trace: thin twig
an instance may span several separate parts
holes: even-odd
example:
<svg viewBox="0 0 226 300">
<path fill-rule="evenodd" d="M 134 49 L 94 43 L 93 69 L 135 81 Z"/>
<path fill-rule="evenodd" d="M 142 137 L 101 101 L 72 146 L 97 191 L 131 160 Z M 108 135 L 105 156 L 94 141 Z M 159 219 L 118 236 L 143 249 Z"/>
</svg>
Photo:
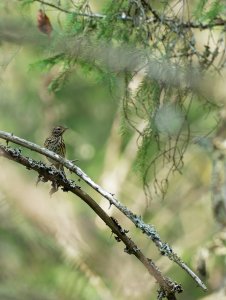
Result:
<svg viewBox="0 0 226 300">
<path fill-rule="evenodd" d="M 150 4 L 145 1 L 144 1 L 153 15 L 155 17 L 151 18 L 149 18 L 145 21 L 148 23 L 154 23 L 159 22 L 168 26 L 171 25 L 177 26 L 183 28 L 203 29 L 210 29 L 214 27 L 218 27 L 220 26 L 222 27 L 226 25 L 226 20 L 221 19 L 217 19 L 205 24 L 200 22 L 194 22 L 190 21 L 186 22 L 182 22 L 179 20 L 160 16 L 157 12 Z M 102 19 L 107 17 L 108 16 L 103 14 L 97 13 L 91 13 L 71 11 L 63 8 L 54 4 L 41 0 L 33 0 L 33 2 L 38 2 L 44 5 L 51 7 L 68 14 L 72 14 L 85 17 L 92 18 Z M 124 13 L 120 14 L 122 15 L 117 16 L 117 18 L 122 20 L 123 21 L 133 21 L 133 18 L 132 18 Z"/>
<path fill-rule="evenodd" d="M 106 15 L 98 13 L 94 13 L 90 12 L 91 13 L 81 12 L 67 10 L 61 7 L 51 3 L 45 1 L 39 0 L 33 0 L 34 2 L 38 2 L 42 4 L 47 6 L 52 7 L 60 11 L 64 12 L 68 14 L 73 14 L 79 16 L 93 18 L 101 19 L 106 18 Z M 119 19 L 126 20 L 131 20 L 132 18 L 123 14 L 120 17 L 119 15 Z"/>
<path fill-rule="evenodd" d="M 142 0 L 151 12 L 153 14 L 154 18 L 150 18 L 146 21 L 149 23 L 155 22 L 158 21 L 163 24 L 167 25 L 167 26 L 171 25 L 184 28 L 190 28 L 209 29 L 216 26 L 225 26 L 226 24 L 226 20 L 220 19 L 215 20 L 210 23 L 206 23 L 206 24 L 199 22 L 194 22 L 190 21 L 186 22 L 181 22 L 179 19 L 175 18 L 169 18 L 164 16 L 160 16 L 156 10 L 152 7 L 150 3 L 145 0 Z"/>
<path fill-rule="evenodd" d="M 58 162 L 74 173 L 86 182 L 90 186 L 96 191 L 109 201 L 110 205 L 114 205 L 135 224 L 135 226 L 141 230 L 145 234 L 153 241 L 159 250 L 161 254 L 167 256 L 168 258 L 176 263 L 190 275 L 202 289 L 206 291 L 208 289 L 205 285 L 197 275 L 186 265 L 167 243 L 162 242 L 161 238 L 153 226 L 145 223 L 140 216 L 138 216 L 132 212 L 125 206 L 116 199 L 113 194 L 105 190 L 97 184 L 84 172 L 77 166 L 70 161 L 43 147 L 41 147 L 34 143 L 25 140 L 4 131 L 0 131 L 0 138 L 4 139 L 25 147 L 48 157 Z"/>
<path fill-rule="evenodd" d="M 28 169 L 35 170 L 46 181 L 50 180 L 55 185 L 61 186 L 63 191 L 67 192 L 69 191 L 76 195 L 86 203 L 105 223 L 112 231 L 117 237 L 116 240 L 121 241 L 125 244 L 126 248 L 124 250 L 126 253 L 135 255 L 146 268 L 151 275 L 156 279 L 161 289 L 163 289 L 166 294 L 167 299 L 177 299 L 171 297 L 177 292 L 182 292 L 182 287 L 178 284 L 167 277 L 163 276 L 159 269 L 151 259 L 147 258 L 137 246 L 127 235 L 127 231 L 123 229 L 115 219 L 108 216 L 106 212 L 98 205 L 92 197 L 85 192 L 72 181 L 67 179 L 64 174 L 54 168 L 55 167 L 47 166 L 43 162 L 38 162 L 28 157 L 23 156 L 20 150 L 16 149 L 6 146 L 0 144 L 0 155 L 16 162 L 24 166 Z"/>
</svg>

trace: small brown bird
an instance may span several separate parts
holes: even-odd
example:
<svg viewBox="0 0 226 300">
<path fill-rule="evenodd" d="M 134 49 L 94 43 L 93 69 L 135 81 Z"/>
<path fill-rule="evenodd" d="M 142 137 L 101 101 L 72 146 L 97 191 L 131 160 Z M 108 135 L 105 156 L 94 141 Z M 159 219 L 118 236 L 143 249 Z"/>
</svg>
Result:
<svg viewBox="0 0 226 300">
<path fill-rule="evenodd" d="M 65 142 L 64 144 L 63 136 L 64 132 L 69 128 L 61 126 L 57 126 L 53 128 L 50 136 L 46 139 L 44 143 L 44 147 L 50 150 L 63 157 L 65 157 L 66 151 Z M 62 171 L 64 170 L 63 167 L 63 165 L 49 158 L 47 159 L 58 169 Z"/>
</svg>

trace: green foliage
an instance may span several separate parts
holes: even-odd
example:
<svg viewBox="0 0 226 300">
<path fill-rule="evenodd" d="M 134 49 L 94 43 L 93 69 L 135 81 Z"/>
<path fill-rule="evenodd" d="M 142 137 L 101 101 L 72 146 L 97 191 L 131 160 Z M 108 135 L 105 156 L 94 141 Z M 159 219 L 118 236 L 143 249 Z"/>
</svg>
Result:
<svg viewBox="0 0 226 300">
<path fill-rule="evenodd" d="M 103 6 L 102 11 L 103 9 L 103 13 L 107 15 L 107 18 L 112 19 L 112 18 L 117 19 L 120 15 L 120 13 L 125 12 L 128 10 L 128 1 L 124 0 L 120 0 L 116 2 L 112 1 L 106 1 L 106 2 Z"/>
<path fill-rule="evenodd" d="M 210 22 L 217 18 L 222 13 L 225 11 L 225 1 L 219 0 L 211 1 L 205 0 L 201 0 L 199 1 L 198 1 L 195 9 L 194 10 L 194 15 L 196 18 L 197 19 L 201 21 L 205 21 Z"/>
<path fill-rule="evenodd" d="M 223 13 L 225 10 L 226 6 L 225 1 L 219 0 L 215 1 L 212 2 L 210 7 L 207 11 L 204 16 L 208 21 L 212 21 L 219 16 L 219 14 Z"/>
<path fill-rule="evenodd" d="M 73 35 L 79 34 L 83 33 L 86 25 L 87 24 L 82 17 L 80 17 L 75 13 L 71 13 L 66 16 L 66 19 L 64 25 L 64 30 L 66 34 Z"/>
<path fill-rule="evenodd" d="M 63 70 L 65 71 L 61 71 L 51 82 L 48 87 L 49 91 L 52 92 L 57 92 L 62 89 L 63 85 L 64 87 L 65 85 L 68 81 L 70 72 L 67 70 Z"/>
<path fill-rule="evenodd" d="M 194 16 L 197 18 L 201 18 L 205 10 L 205 6 L 208 2 L 208 0 L 199 0 L 201 1 L 197 1 L 196 7 L 194 9 Z"/>
<path fill-rule="evenodd" d="M 146 129 L 146 131 L 141 144 L 138 151 L 136 162 L 135 167 L 134 165 L 135 170 L 137 170 L 141 176 L 143 182 L 151 178 L 148 178 L 146 176 L 147 171 L 150 167 L 150 162 L 154 156 L 157 150 L 157 145 L 154 140 L 153 137 L 153 133 L 150 129 Z"/>
<path fill-rule="evenodd" d="M 40 60 L 34 63 L 30 64 L 30 71 L 38 70 L 39 71 L 46 71 L 50 70 L 53 66 L 61 64 L 65 64 L 65 58 L 66 58 L 64 54 L 58 54 L 45 59 Z"/>
<path fill-rule="evenodd" d="M 137 90 L 136 96 L 137 104 L 137 111 L 139 111 L 140 117 L 145 119 L 149 121 L 151 125 L 152 123 L 153 125 L 152 118 L 155 114 L 155 110 L 158 105 L 161 93 L 161 88 L 160 84 L 156 81 L 155 80 L 151 80 L 147 75 L 142 81 Z"/>
</svg>

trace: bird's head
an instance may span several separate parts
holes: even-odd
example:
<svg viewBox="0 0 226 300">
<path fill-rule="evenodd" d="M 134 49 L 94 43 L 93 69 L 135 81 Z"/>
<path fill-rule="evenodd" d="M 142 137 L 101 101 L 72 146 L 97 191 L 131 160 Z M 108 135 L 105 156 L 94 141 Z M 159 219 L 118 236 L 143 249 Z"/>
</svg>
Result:
<svg viewBox="0 0 226 300">
<path fill-rule="evenodd" d="M 53 135 L 57 137 L 63 135 L 63 133 L 69 128 L 62 126 L 58 126 L 54 127 L 52 131 L 52 135 Z"/>
</svg>

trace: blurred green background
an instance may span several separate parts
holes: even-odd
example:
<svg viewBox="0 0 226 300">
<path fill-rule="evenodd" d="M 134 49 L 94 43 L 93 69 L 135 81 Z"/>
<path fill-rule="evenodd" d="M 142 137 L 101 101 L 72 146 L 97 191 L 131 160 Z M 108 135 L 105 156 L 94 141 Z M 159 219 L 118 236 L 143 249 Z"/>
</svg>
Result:
<svg viewBox="0 0 226 300">
<path fill-rule="evenodd" d="M 201 250 L 212 245 L 212 237 L 218 234 L 218 226 L 215 222 L 212 215 L 210 188 L 211 166 L 208 153 L 195 144 L 188 148 L 182 175 L 174 174 L 170 180 L 170 186 L 165 199 L 154 198 L 147 208 L 141 181 L 133 166 L 137 151 L 136 133 L 132 133 L 125 141 L 121 133 L 121 88 L 123 84 L 119 75 L 117 79 L 117 89 L 113 92 L 91 72 L 84 73 L 78 68 L 71 73 L 65 85 L 57 93 L 49 92 L 48 87 L 60 69 L 42 70 L 34 67 L 35 62 L 51 54 L 51 49 L 23 42 L 14 43 L 2 40 L 0 46 L 0 129 L 42 145 L 52 126 L 62 124 L 70 128 L 65 135 L 68 159 L 79 159 L 78 164 L 92 179 L 111 192 L 134 212 L 142 216 L 145 222 L 153 224 L 161 236 L 162 240 L 170 244 L 186 263 L 195 270 L 197 266 L 197 258 Z M 32 300 L 133 299 L 156 299 L 156 282 L 135 258 L 124 253 L 122 243 L 117 243 L 109 230 L 103 223 L 80 199 L 61 191 L 49 197 L 50 183 L 35 185 L 37 174 L 1 157 L 0 162 L 0 300 Z M 77 183 L 94 197 L 109 214 L 117 218 L 122 226 L 130 230 L 129 234 L 148 257 L 154 260 L 162 272 L 183 285 L 184 291 L 178 298 L 183 300 L 198 299 L 206 299 L 223 286 L 225 275 L 225 237 L 222 232 L 217 238 L 220 244 L 211 247 L 221 250 L 208 258 L 208 277 L 204 279 L 209 289 L 207 294 L 197 287 L 186 273 L 165 257 L 161 257 L 151 241 L 146 238 L 120 213 L 113 208 L 109 209 L 108 203 L 81 182 Z M 19 24 L 21 32 L 25 34 L 28 28 L 41 39 L 45 39 L 36 27 L 36 16 L 40 5 L 35 3 L 28 7 L 21 7 L 19 2 L 2 0 L 0 4 L 1 28 L 8 30 L 12 23 Z M 46 12 L 52 19 L 54 30 L 60 33 L 62 20 L 58 23 L 55 9 L 47 8 Z M 99 11 L 105 1 L 90 1 L 94 10 Z M 47 162 L 43 157 L 24 149 L 22 153 Z M 212 114 L 204 122 L 207 129 L 214 123 Z M 68 173 L 68 177 L 77 181 L 76 175 Z M 197 119 L 198 110 L 194 109 L 192 116 Z"/>
</svg>

